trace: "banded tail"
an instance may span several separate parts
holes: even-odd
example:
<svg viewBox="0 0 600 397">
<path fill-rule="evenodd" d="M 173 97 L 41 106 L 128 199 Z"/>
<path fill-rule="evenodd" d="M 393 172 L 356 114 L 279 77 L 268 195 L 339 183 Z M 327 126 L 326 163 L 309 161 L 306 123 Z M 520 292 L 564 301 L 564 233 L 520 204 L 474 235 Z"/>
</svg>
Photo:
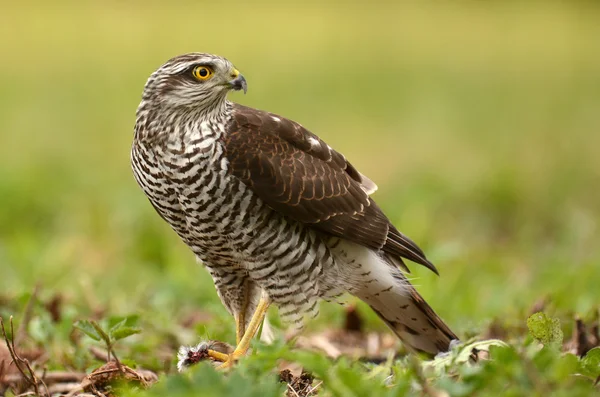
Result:
<svg viewBox="0 0 600 397">
<path fill-rule="evenodd" d="M 390 272 L 392 277 L 382 277 L 366 284 L 357 291 L 352 293 L 369 305 L 410 350 L 427 353 L 433 355 L 449 351 L 451 340 L 458 340 L 458 338 L 428 304 L 398 269 L 387 262 L 385 272 Z"/>
</svg>

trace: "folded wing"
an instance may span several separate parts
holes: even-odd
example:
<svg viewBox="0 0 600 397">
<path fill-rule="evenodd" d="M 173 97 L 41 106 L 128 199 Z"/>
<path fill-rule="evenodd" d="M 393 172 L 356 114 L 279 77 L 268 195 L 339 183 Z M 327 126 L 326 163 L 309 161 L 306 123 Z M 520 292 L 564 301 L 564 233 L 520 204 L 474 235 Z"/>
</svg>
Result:
<svg viewBox="0 0 600 397">
<path fill-rule="evenodd" d="M 356 170 L 344 157 L 299 124 L 279 116 L 235 104 L 234 117 L 228 128 L 224 141 L 231 172 L 248 186 L 271 208 L 294 220 L 308 224 L 325 233 L 344 238 L 373 249 L 382 251 L 394 262 L 406 269 L 401 257 L 425 266 L 437 273 L 434 265 L 429 262 L 418 246 L 394 227 L 369 195 L 378 188 L 374 183 Z"/>
</svg>

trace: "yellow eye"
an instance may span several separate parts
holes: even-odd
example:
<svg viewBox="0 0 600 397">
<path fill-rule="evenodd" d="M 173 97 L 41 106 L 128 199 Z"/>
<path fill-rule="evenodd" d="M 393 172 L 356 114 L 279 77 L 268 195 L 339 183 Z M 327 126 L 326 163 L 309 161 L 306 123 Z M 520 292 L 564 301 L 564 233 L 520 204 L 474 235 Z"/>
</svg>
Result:
<svg viewBox="0 0 600 397">
<path fill-rule="evenodd" d="M 207 66 L 198 66 L 194 68 L 192 72 L 194 77 L 198 80 L 202 81 L 206 80 L 212 76 L 213 72 L 211 68 Z"/>
</svg>

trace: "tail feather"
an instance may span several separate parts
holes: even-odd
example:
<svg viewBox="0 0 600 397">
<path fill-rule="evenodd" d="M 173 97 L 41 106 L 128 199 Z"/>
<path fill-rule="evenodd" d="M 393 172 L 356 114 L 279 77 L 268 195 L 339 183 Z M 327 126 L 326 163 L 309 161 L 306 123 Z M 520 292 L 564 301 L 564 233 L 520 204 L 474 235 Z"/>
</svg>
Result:
<svg viewBox="0 0 600 397">
<path fill-rule="evenodd" d="M 450 350 L 451 341 L 459 339 L 421 296 L 396 267 L 399 273 L 394 274 L 390 284 L 390 277 L 385 277 L 364 285 L 362 289 L 353 293 L 370 306 L 375 312 L 390 328 L 410 350 L 427 353 L 433 355 Z"/>
<path fill-rule="evenodd" d="M 332 291 L 346 290 L 367 303 L 403 342 L 409 349 L 433 355 L 450 350 L 450 343 L 458 338 L 417 292 L 406 277 L 406 273 L 401 270 L 403 263 L 399 257 L 373 250 L 345 240 L 336 240 L 329 246 L 337 260 L 344 265 L 332 269 L 328 276 L 328 282 Z"/>
<path fill-rule="evenodd" d="M 379 316 L 410 350 L 435 355 L 439 353 L 449 351 L 451 340 L 457 340 L 458 338 L 413 288 L 411 296 L 407 297 L 403 296 L 397 298 L 395 304 L 391 306 L 387 303 L 380 300 L 376 301 L 370 300 L 367 302 L 372 309 Z M 396 309 L 392 309 L 395 305 Z"/>
</svg>

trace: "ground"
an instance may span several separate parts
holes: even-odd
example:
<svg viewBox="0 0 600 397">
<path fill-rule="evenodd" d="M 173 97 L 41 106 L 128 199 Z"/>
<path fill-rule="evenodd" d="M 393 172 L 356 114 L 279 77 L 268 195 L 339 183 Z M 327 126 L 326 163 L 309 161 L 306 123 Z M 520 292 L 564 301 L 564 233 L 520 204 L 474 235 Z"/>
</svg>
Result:
<svg viewBox="0 0 600 397">
<path fill-rule="evenodd" d="M 571 337 L 585 335 L 592 347 L 600 300 L 600 188 L 600 44 L 600 8 L 593 2 L 516 2 L 391 4 L 347 5 L 236 3 L 223 4 L 138 2 L 4 4 L 0 40 L 0 134 L 0 314 L 6 325 L 14 315 L 17 348 L 37 369 L 85 376 L 105 363 L 104 346 L 74 328 L 75 321 L 96 320 L 105 328 L 128 315 L 127 324 L 142 331 L 116 342 L 113 350 L 125 366 L 158 374 L 160 381 L 143 393 L 187 396 L 195 389 L 207 394 L 279 395 L 290 388 L 278 380 L 281 361 L 299 364 L 315 378 L 309 391 L 326 395 L 445 395 L 548 395 L 586 395 L 595 386 L 593 357 L 578 361 L 584 343 Z M 208 275 L 152 209 L 134 182 L 129 167 L 129 151 L 136 108 L 146 77 L 167 58 L 188 51 L 214 52 L 229 58 L 249 81 L 248 95 L 234 94 L 231 99 L 295 119 L 347 156 L 355 166 L 380 186 L 375 198 L 398 228 L 417 241 L 440 270 L 440 277 L 411 265 L 417 288 L 463 340 L 501 339 L 510 346 L 491 348 L 495 359 L 478 364 L 415 361 L 402 355 L 373 358 L 365 349 L 326 358 L 331 333 L 344 332 L 348 307 L 324 303 L 320 317 L 308 325 L 303 341 L 327 346 L 316 354 L 284 345 L 284 330 L 274 346 L 255 346 L 255 353 L 225 377 L 204 363 L 184 375 L 175 375 L 177 347 L 205 340 L 235 341 L 233 321 L 220 304 Z M 558 321 L 565 343 L 528 332 L 527 318 L 539 310 Z M 361 304 L 356 307 L 366 340 L 370 333 L 387 343 L 385 326 Z M 7 385 L 8 368 L 1 368 L 0 391 L 11 385 L 14 394 L 30 389 L 27 384 Z M 547 333 L 556 336 L 557 330 L 548 324 Z"/>
</svg>

